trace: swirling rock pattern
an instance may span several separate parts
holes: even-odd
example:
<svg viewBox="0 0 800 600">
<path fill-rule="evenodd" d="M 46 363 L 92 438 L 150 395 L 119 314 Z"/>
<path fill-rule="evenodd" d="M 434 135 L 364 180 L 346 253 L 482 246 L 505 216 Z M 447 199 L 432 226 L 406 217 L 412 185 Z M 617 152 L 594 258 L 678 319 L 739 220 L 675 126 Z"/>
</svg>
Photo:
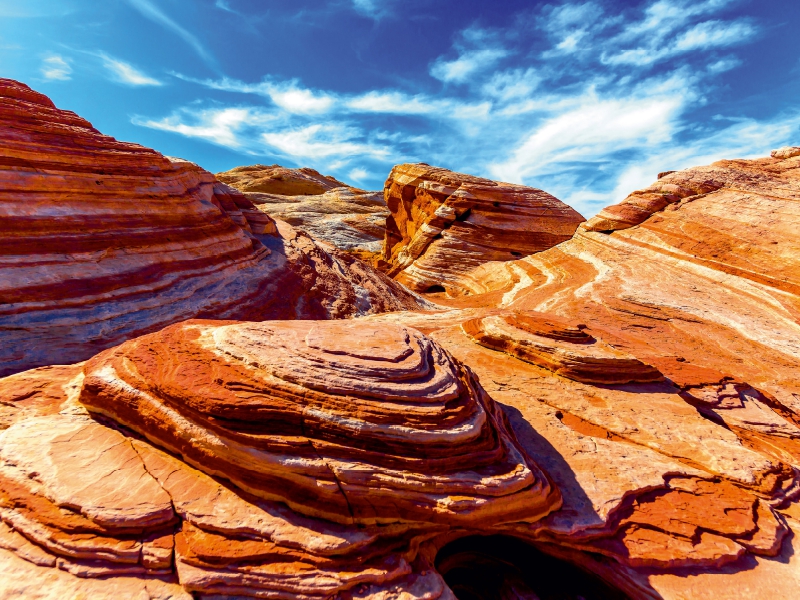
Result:
<svg viewBox="0 0 800 600">
<path fill-rule="evenodd" d="M 506 352 L 520 359 L 545 368 L 558 375 L 583 382 L 611 384 L 660 381 L 664 378 L 658 370 L 621 351 L 617 350 L 586 332 L 586 325 L 575 326 L 555 316 L 529 312 L 490 316 L 467 321 L 462 324 L 463 331 L 481 345 Z"/>
<path fill-rule="evenodd" d="M 388 273 L 415 291 L 426 291 L 437 285 L 455 296 L 465 291 L 461 278 L 488 261 L 508 261 L 549 248 L 570 238 L 583 218 L 580 214 L 544 191 L 524 186 L 502 183 L 433 167 L 421 163 L 399 165 L 393 168 L 385 184 L 384 196 L 391 214 L 387 219 L 383 255 Z"/>
<path fill-rule="evenodd" d="M 590 568 L 634 598 L 770 598 L 790 594 L 797 584 L 800 481 L 800 424 L 798 279 L 800 250 L 794 231 L 800 223 L 798 157 L 730 161 L 663 175 L 654 187 L 680 184 L 687 193 L 634 225 L 633 221 L 581 227 L 571 240 L 516 262 L 488 263 L 470 275 L 475 295 L 463 298 L 436 297 L 453 309 L 445 313 L 384 315 L 369 320 L 412 325 L 424 331 L 475 371 L 488 393 L 505 407 L 517 439 L 554 481 L 563 496 L 563 507 L 533 525 L 500 527 L 554 555 Z M 591 335 L 616 350 L 658 370 L 665 380 L 619 384 L 578 381 L 509 355 L 506 347 L 529 336 L 532 328 L 541 346 L 587 347 L 564 340 Z M 510 315 L 537 315 L 536 327 L 510 327 Z M 489 327 L 499 346 L 483 345 Z"/>
<path fill-rule="evenodd" d="M 298 512 L 348 525 L 413 521 L 456 524 L 538 518 L 552 508 L 551 489 L 543 475 L 526 461 L 508 435 L 502 414 L 471 375 L 438 346 L 410 327 L 372 327 L 359 323 L 274 322 L 217 326 L 190 321 L 123 344 L 88 361 L 81 400 L 89 409 L 111 417 L 208 472 L 228 479 L 239 487 L 265 499 L 282 501 Z"/>
<path fill-rule="evenodd" d="M 56 108 L 48 98 L 15 81 L 0 79 L 0 330 L 0 375 L 44 364 L 75 362 L 129 338 L 193 316 L 254 319 L 343 317 L 371 311 L 419 306 L 411 295 L 368 267 L 317 247 L 311 239 L 284 226 L 278 233 L 275 222 L 237 191 L 190 162 L 165 157 L 153 150 L 104 136 L 76 114 Z"/>
<path fill-rule="evenodd" d="M 26 403 L 0 435 L 0 548 L 28 562 L 86 578 L 164 577 L 179 582 L 181 592 L 279 598 L 378 598 L 397 593 L 409 598 L 454 598 L 421 547 L 429 538 L 510 521 L 534 523 L 559 506 L 560 494 L 516 442 L 501 411 L 469 371 L 433 341 L 411 328 L 344 321 L 307 321 L 250 323 L 189 321 L 128 342 L 77 366 L 39 369 L 0 380 L 0 393 L 9 404 Z M 8 556 L 0 553 L 0 570 L 15 574 L 20 567 Z"/>
</svg>

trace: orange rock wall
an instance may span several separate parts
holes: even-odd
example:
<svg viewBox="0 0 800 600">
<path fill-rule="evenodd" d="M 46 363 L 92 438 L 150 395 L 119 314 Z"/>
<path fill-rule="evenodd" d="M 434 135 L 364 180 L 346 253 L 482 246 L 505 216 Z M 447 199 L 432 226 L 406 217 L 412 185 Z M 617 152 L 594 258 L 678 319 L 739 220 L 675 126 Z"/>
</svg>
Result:
<svg viewBox="0 0 800 600">
<path fill-rule="evenodd" d="M 498 182 L 453 172 L 419 163 L 399 165 L 393 168 L 385 184 L 384 196 L 391 215 L 387 218 L 383 252 L 389 274 L 415 291 L 426 291 L 435 286 L 441 287 L 453 295 L 463 294 L 464 288 L 461 278 L 488 261 L 508 261 L 549 248 L 570 238 L 583 219 L 577 212 L 542 190 Z"/>
<path fill-rule="evenodd" d="M 416 301 L 400 287 L 348 257 L 338 258 L 285 226 L 279 235 L 275 222 L 238 192 L 190 162 L 165 157 L 155 151 L 104 136 L 76 114 L 55 108 L 48 98 L 13 80 L 0 80 L 0 336 L 0 373 L 5 374 L 42 364 L 75 362 L 128 338 L 192 316 L 252 318 L 341 317 L 376 310 L 417 306 Z"/>
</svg>

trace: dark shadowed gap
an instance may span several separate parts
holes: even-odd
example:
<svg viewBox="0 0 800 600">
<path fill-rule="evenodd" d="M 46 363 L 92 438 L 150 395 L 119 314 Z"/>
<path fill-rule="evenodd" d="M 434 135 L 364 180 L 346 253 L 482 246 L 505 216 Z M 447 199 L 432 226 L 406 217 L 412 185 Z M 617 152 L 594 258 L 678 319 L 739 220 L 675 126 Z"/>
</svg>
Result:
<svg viewBox="0 0 800 600">
<path fill-rule="evenodd" d="M 446 291 L 444 287 L 440 285 L 432 285 L 425 290 L 425 293 L 443 293 Z"/>
<path fill-rule="evenodd" d="M 443 547 L 436 556 L 436 567 L 456 596 L 460 600 L 628 600 L 628 596 L 610 586 L 602 580 L 572 564 L 548 555 L 517 539 L 506 536 L 471 536 L 459 539 Z"/>
</svg>

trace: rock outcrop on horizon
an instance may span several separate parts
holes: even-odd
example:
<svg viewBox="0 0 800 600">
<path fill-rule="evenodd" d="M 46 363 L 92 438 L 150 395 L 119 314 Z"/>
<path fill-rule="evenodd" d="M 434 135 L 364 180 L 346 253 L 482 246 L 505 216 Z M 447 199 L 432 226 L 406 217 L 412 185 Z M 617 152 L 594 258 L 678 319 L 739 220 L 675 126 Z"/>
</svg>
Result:
<svg viewBox="0 0 800 600">
<path fill-rule="evenodd" d="M 19 83 L 0 79 L 0 336 L 0 375 L 46 364 L 76 362 L 130 338 L 191 317 L 253 319 L 346 317 L 370 312 L 419 306 L 417 300 L 400 286 L 346 254 L 319 246 L 312 238 L 277 223 L 238 192 L 191 162 L 166 157 L 155 151 L 105 136 L 72 112 L 57 109 L 48 98 Z"/>
<path fill-rule="evenodd" d="M 324 176 L 310 168 L 290 169 L 277 166 L 254 165 L 237 168 L 217 174 L 218 178 L 239 190 L 262 211 L 308 233 L 317 240 L 330 244 L 339 249 L 344 250 L 368 262 L 373 262 L 380 256 L 385 230 L 385 221 L 389 213 L 381 192 L 370 192 L 349 186 L 329 176 Z"/>
<path fill-rule="evenodd" d="M 800 586 L 800 154 L 791 146 L 759 160 L 731 160 L 660 175 L 657 182 L 583 224 L 545 192 L 471 180 L 422 165 L 397 166 L 387 187 L 394 223 L 411 241 L 388 237 L 384 255 L 393 261 L 410 247 L 423 249 L 397 278 L 423 282 L 435 251 L 446 293 L 424 307 L 352 257 L 342 287 L 357 269 L 386 288 L 385 298 L 411 298 L 413 309 L 342 320 L 182 320 L 97 353 L 83 362 L 37 368 L 0 379 L 0 598 L 227 598 L 423 600 L 478 598 L 713 600 L 793 598 Z M 278 220 L 276 233 L 256 233 L 236 193 L 211 180 L 203 195 L 229 229 L 268 248 L 297 248 L 317 278 L 345 260 Z M 519 260 L 501 246 L 515 236 L 531 242 Z M 479 230 L 495 246 L 481 255 L 470 237 Z M 198 167 L 166 161 L 186 177 L 206 177 Z M 343 298 L 339 315 L 353 315 L 357 300 Z M 575 230 L 558 244 L 556 225 Z M 54 176 L 40 164 L 31 181 Z M 492 188 L 518 190 L 491 201 Z M 529 219 L 534 203 L 551 209 Z M 258 302 L 241 298 L 242 311 Z"/>
<path fill-rule="evenodd" d="M 392 216 L 387 217 L 383 256 L 388 274 L 415 291 L 445 291 L 452 295 L 458 295 L 467 291 L 462 279 L 488 261 L 510 261 L 551 247 L 570 238 L 584 218 L 573 209 L 544 191 L 519 185 L 500 183 L 419 163 L 399 165 L 393 168 L 385 184 L 384 197 Z"/>
</svg>

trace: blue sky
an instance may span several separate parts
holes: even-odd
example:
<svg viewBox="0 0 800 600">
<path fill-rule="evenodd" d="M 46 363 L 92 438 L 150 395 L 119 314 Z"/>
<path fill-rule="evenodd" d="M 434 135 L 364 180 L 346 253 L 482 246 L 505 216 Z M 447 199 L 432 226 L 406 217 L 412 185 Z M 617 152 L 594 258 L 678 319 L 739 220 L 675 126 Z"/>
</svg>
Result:
<svg viewBox="0 0 800 600">
<path fill-rule="evenodd" d="M 587 217 L 655 179 L 656 173 L 726 158 L 762 156 L 780 145 L 800 143 L 800 0 L 675 0 L 566 2 L 445 0 L 293 0 L 0 0 L 0 75 L 20 80 L 50 96 L 60 107 L 74 110 L 107 134 L 196 162 L 214 172 L 253 162 L 311 167 L 363 187 L 379 190 L 393 163 L 420 161 L 483 176 L 541 187 L 574 206 Z"/>
</svg>

